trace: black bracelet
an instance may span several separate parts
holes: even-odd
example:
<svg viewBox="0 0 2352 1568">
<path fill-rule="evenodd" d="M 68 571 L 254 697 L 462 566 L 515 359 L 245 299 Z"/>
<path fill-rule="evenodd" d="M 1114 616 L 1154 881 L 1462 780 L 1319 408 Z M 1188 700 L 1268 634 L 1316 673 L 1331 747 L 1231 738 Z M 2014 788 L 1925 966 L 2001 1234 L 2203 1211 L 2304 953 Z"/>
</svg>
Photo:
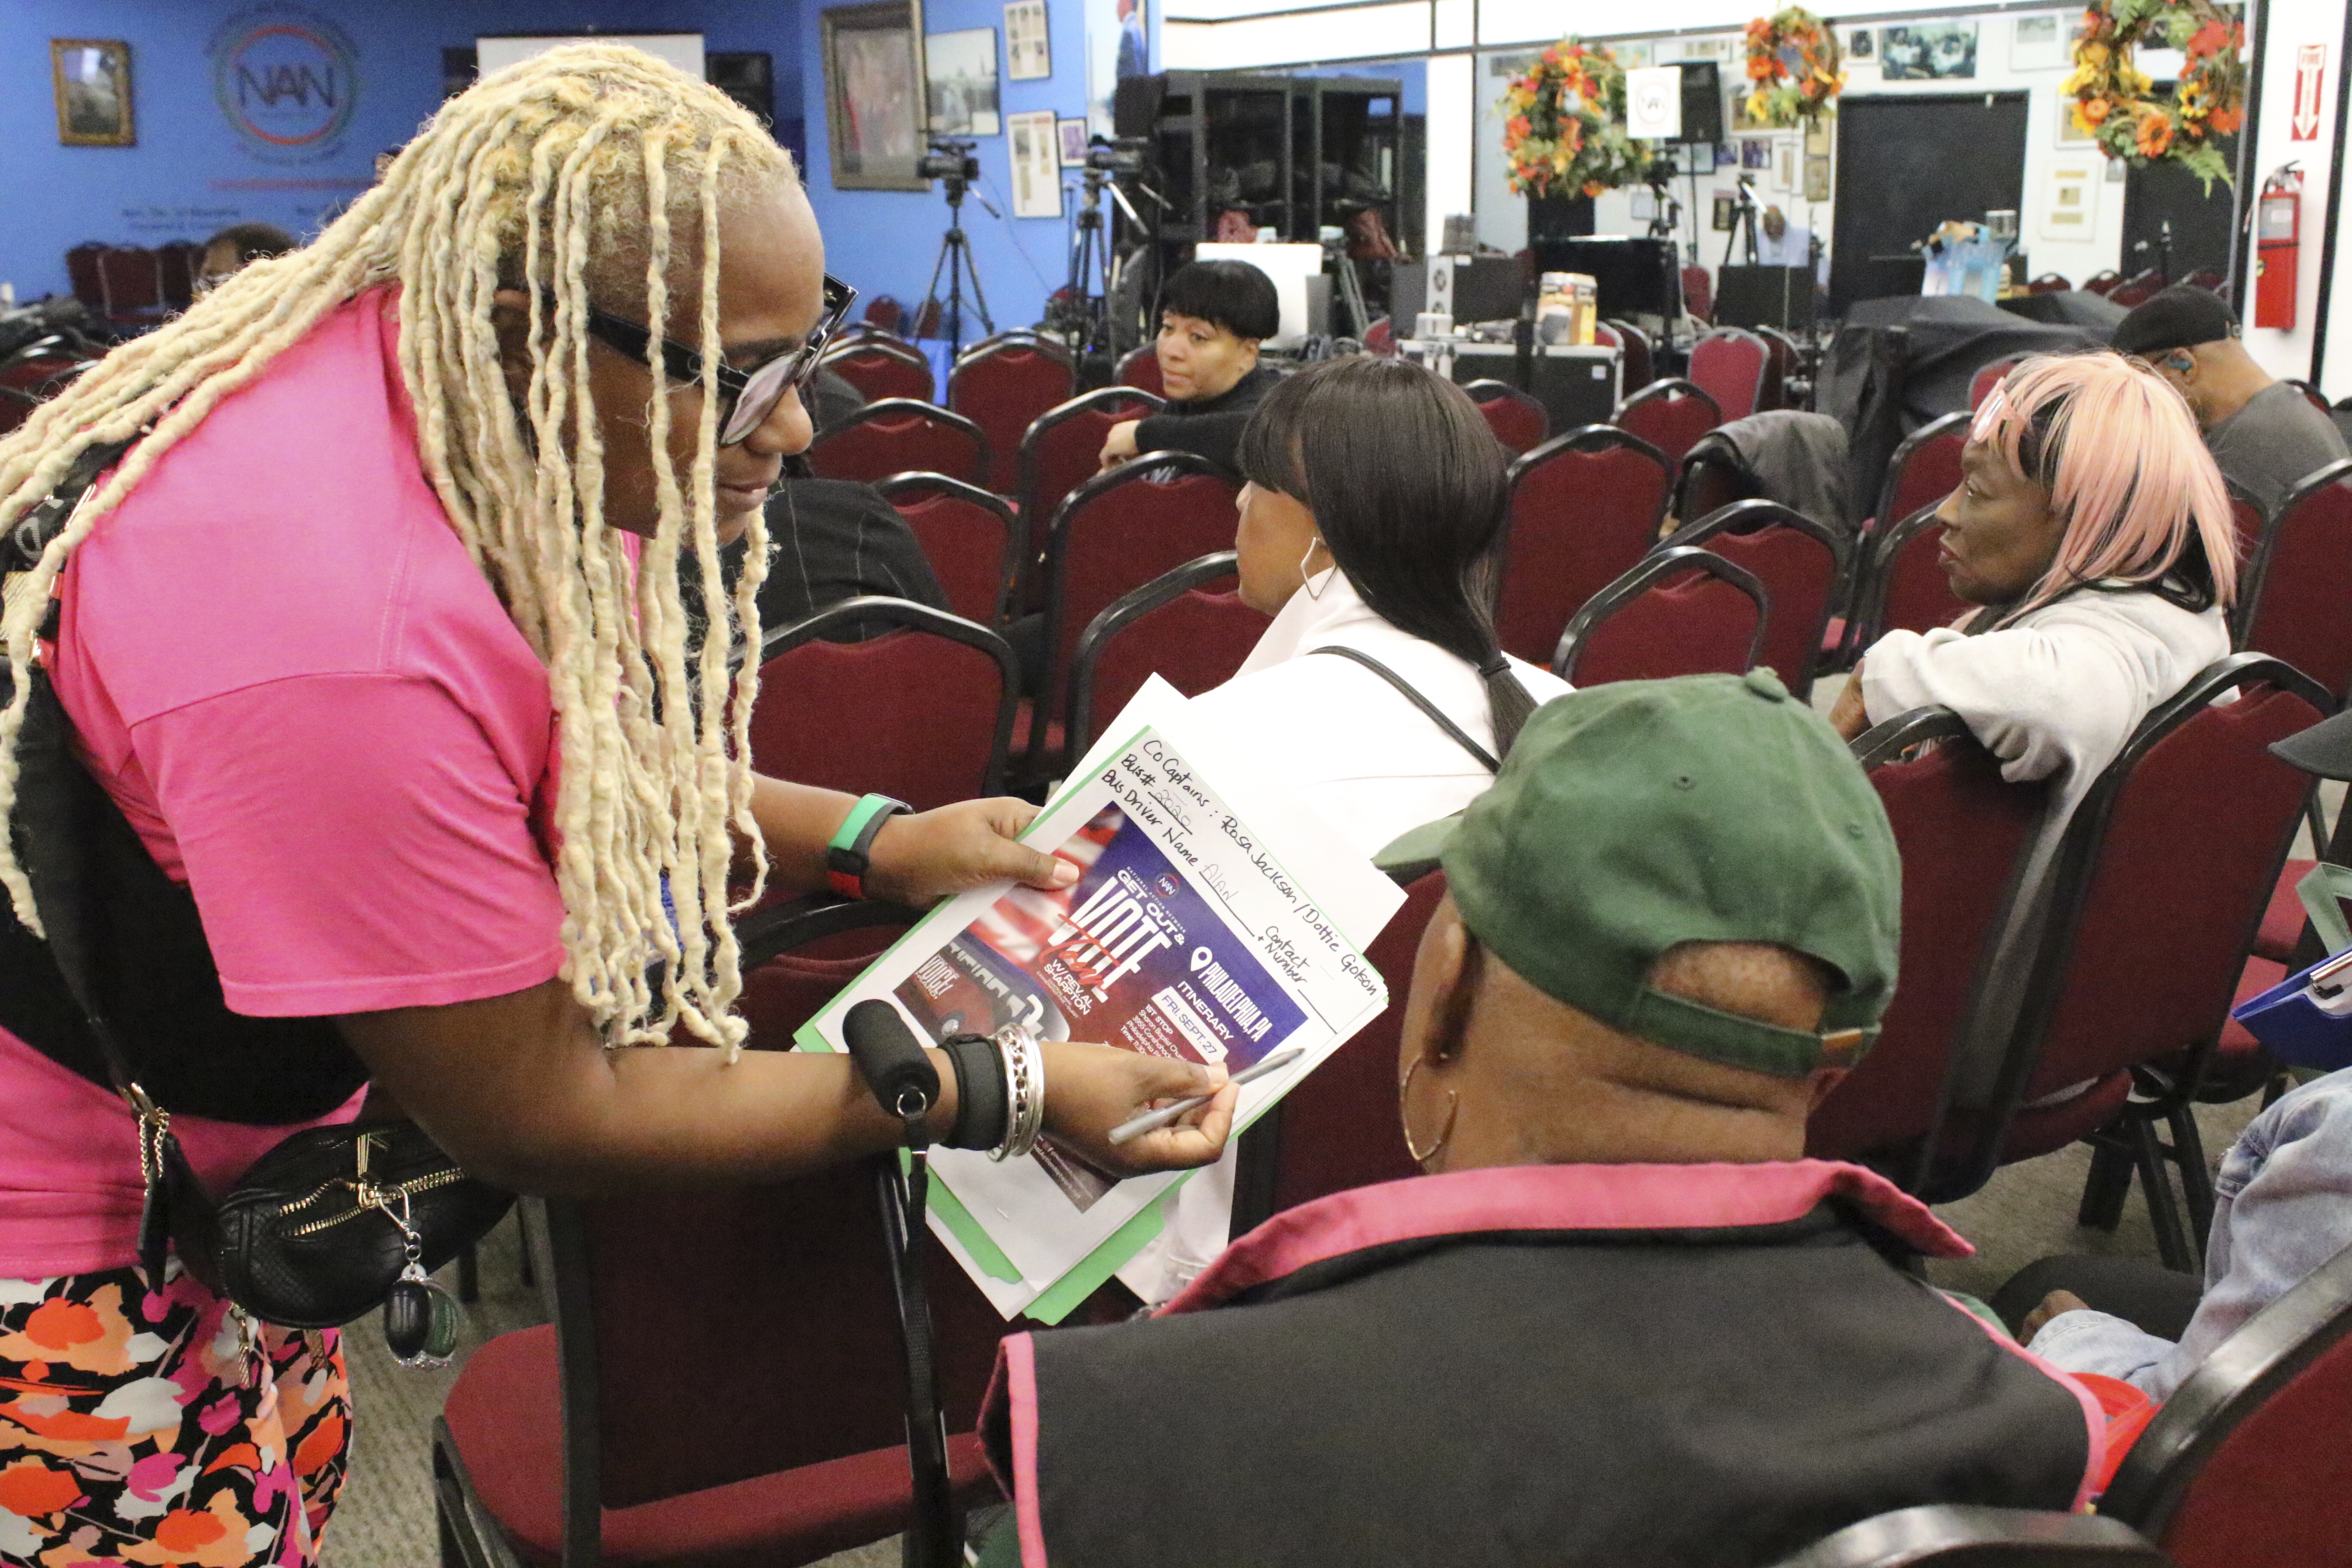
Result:
<svg viewBox="0 0 2352 1568">
<path fill-rule="evenodd" d="M 954 1069 L 958 1092 L 958 1115 L 945 1143 L 955 1148 L 985 1151 L 996 1149 L 1005 1140 L 1008 1091 L 1003 1059 L 993 1041 L 985 1037 L 966 1033 L 950 1037 L 941 1045 Z"/>
</svg>

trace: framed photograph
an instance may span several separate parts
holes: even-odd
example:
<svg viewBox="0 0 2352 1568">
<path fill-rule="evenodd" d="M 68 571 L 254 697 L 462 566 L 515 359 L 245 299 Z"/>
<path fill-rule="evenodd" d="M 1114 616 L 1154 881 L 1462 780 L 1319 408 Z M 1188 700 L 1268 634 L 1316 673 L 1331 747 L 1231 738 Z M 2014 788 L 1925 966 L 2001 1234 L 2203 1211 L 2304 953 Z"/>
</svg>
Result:
<svg viewBox="0 0 2352 1568">
<path fill-rule="evenodd" d="M 59 143 L 71 146 L 131 146 L 136 145 L 129 44 L 123 40 L 52 39 L 50 43 L 54 95 Z"/>
<path fill-rule="evenodd" d="M 1976 77 L 1979 23 L 1974 19 L 1885 26 L 1881 30 L 1879 55 L 1884 79 L 1963 79 Z"/>
<path fill-rule="evenodd" d="M 1008 116 L 1014 217 L 1027 218 L 1058 218 L 1063 215 L 1060 179 L 1061 146 L 1055 113 L 1049 109 Z"/>
<path fill-rule="evenodd" d="M 1807 154 L 1803 163 L 1803 199 L 1809 203 L 1827 202 L 1832 197 L 1832 160 L 1829 156 Z"/>
<path fill-rule="evenodd" d="M 1775 150 L 1773 187 L 1778 192 L 1793 193 L 1800 189 L 1799 163 L 1800 156 L 1796 142 L 1782 138 L 1776 143 Z"/>
<path fill-rule="evenodd" d="M 2053 13 L 2015 17 L 2010 63 L 2013 70 L 2056 69 L 2067 62 L 2062 48 L 2066 40 L 2062 34 L 2060 15 Z"/>
<path fill-rule="evenodd" d="M 920 0 L 871 0 L 864 4 L 832 8 L 821 12 L 821 42 L 825 85 L 829 152 L 835 186 L 844 189 L 927 191 L 930 184 L 918 171 L 925 147 L 923 43 Z"/>
<path fill-rule="evenodd" d="M 984 27 L 928 36 L 924 41 L 929 133 L 936 136 L 992 136 L 1002 133 L 995 29 Z"/>
<path fill-rule="evenodd" d="M 2086 240 L 2092 237 L 2096 214 L 2095 184 L 2097 158 L 2058 158 L 2051 167 L 2040 216 L 2040 238 L 2060 241 Z"/>
<path fill-rule="evenodd" d="M 1060 163 L 1063 168 L 1082 167 L 1085 163 L 1088 144 L 1087 122 L 1082 118 L 1057 120 Z"/>
<path fill-rule="evenodd" d="M 1003 6 L 1006 57 L 1006 76 L 1014 80 L 1048 79 L 1052 72 L 1046 0 L 1013 0 Z"/>
<path fill-rule="evenodd" d="M 1874 60 L 1876 57 L 1874 30 L 1870 28 L 1856 28 L 1850 33 L 1847 42 L 1847 55 L 1850 60 Z"/>
<path fill-rule="evenodd" d="M 1740 144 L 1740 166 L 1745 170 L 1768 170 L 1772 166 L 1771 142 L 1762 138 L 1746 138 Z"/>
</svg>

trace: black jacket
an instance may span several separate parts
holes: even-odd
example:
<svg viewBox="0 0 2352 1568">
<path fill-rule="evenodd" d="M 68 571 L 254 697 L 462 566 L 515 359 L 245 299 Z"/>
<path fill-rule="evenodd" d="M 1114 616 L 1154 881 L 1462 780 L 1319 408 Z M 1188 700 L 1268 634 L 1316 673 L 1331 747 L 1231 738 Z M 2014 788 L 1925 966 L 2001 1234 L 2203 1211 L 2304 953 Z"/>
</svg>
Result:
<svg viewBox="0 0 2352 1568">
<path fill-rule="evenodd" d="M 1236 447 L 1246 420 L 1282 374 L 1270 366 L 1260 364 L 1217 398 L 1191 402 L 1170 402 L 1163 410 L 1141 421 L 1136 433 L 1138 453 L 1179 450 L 1195 453 L 1230 470 L 1236 469 Z"/>
</svg>

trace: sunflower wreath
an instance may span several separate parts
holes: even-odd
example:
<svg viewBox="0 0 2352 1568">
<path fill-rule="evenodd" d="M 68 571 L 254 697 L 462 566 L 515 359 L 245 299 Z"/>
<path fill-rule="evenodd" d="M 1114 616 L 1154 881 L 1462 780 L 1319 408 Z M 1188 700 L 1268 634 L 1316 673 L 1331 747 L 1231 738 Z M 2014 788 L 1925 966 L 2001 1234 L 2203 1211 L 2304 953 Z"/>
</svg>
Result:
<svg viewBox="0 0 2352 1568">
<path fill-rule="evenodd" d="M 1638 179 L 1647 160 L 1626 132 L 1626 75 L 1611 50 L 1568 38 L 1545 50 L 1529 71 L 1513 81 L 1500 105 L 1507 114 L 1503 143 L 1514 192 L 1538 196 L 1572 195 L 1594 195 Z"/>
<path fill-rule="evenodd" d="M 1844 87 L 1841 51 L 1832 33 L 1812 13 L 1792 5 L 1766 17 L 1757 17 L 1747 26 L 1747 76 L 1752 85 L 1745 105 L 1748 117 L 1761 126 L 1790 129 L 1834 114 L 1833 100 Z"/>
<path fill-rule="evenodd" d="M 2139 163 L 2169 159 L 2198 174 L 2209 195 L 2213 179 L 2232 180 L 2228 163 L 2212 139 L 2237 132 L 2244 121 L 2243 23 L 2223 15 L 2211 0 L 2096 0 L 2086 11 L 2074 53 L 2074 68 L 2062 85 L 2076 100 L 2071 111 L 2075 128 L 2094 137 L 2108 157 Z M 2144 44 L 2179 48 L 2186 57 L 2179 83 L 2169 97 L 2158 97 L 2152 81 L 2134 62 L 2135 48 Z"/>
</svg>

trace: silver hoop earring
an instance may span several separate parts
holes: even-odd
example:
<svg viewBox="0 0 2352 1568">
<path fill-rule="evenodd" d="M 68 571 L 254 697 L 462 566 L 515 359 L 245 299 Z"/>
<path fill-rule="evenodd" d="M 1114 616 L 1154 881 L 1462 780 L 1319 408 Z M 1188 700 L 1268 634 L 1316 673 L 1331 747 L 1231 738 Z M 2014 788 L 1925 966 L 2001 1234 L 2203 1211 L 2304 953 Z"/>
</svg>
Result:
<svg viewBox="0 0 2352 1568">
<path fill-rule="evenodd" d="M 1318 536 L 1311 541 L 1301 559 L 1300 566 L 1302 584 L 1311 601 L 1319 602 L 1320 592 L 1312 586 L 1312 575 L 1307 567 L 1316 550 L 1324 543 Z"/>
<path fill-rule="evenodd" d="M 1408 1068 L 1400 1084 L 1399 1100 L 1400 1126 L 1410 1155 L 1417 1164 L 1424 1164 L 1443 1151 L 1450 1140 L 1458 1110 L 1458 1092 L 1448 1089 L 1444 1122 L 1436 1140 L 1425 1150 L 1416 1145 L 1410 1123 L 1407 1100 L 1413 1077 L 1424 1058 L 1417 1056 Z"/>
</svg>

